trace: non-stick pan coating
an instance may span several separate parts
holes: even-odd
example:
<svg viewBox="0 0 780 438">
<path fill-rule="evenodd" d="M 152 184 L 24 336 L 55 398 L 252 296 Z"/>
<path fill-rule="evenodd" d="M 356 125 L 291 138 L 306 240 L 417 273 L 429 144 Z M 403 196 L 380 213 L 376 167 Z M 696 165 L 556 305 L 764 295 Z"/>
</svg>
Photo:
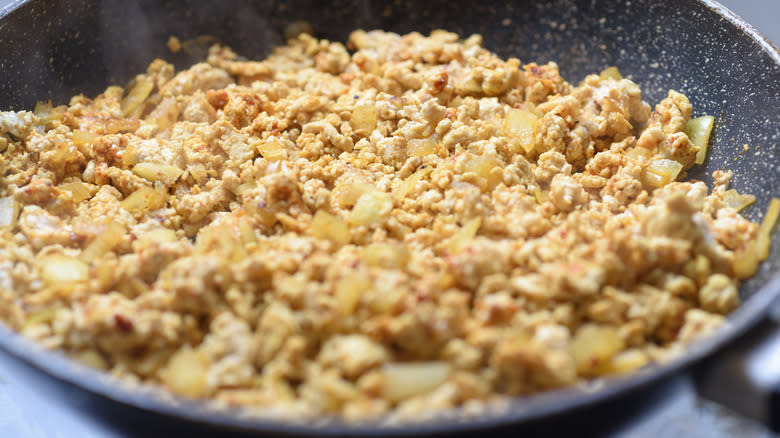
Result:
<svg viewBox="0 0 780 438">
<path fill-rule="evenodd" d="M 408 1 L 335 1 L 326 6 L 316 1 L 163 0 L 153 1 L 102 0 L 98 1 L 43 0 L 18 2 L 0 13 L 0 106 L 4 109 L 31 109 L 36 101 L 49 99 L 62 104 L 76 92 L 94 96 L 110 84 L 125 83 L 157 56 L 173 60 L 182 68 L 195 60 L 173 57 L 164 46 L 171 34 L 183 39 L 211 34 L 249 58 L 260 58 L 283 41 L 284 28 L 295 19 L 310 23 L 316 36 L 344 42 L 350 30 L 379 28 L 403 33 L 444 28 L 465 36 L 481 32 L 486 47 L 505 57 L 514 56 L 525 62 L 558 62 L 562 76 L 574 84 L 588 74 L 613 64 L 642 87 L 648 102 L 655 104 L 672 88 L 689 96 L 696 115 L 715 115 L 716 127 L 706 168 L 689 172 L 692 177 L 710 182 L 711 171 L 724 168 L 735 171 L 734 188 L 759 198 L 747 215 L 754 220 L 760 219 L 771 197 L 780 197 L 777 180 L 780 168 L 777 146 L 780 141 L 780 53 L 753 30 L 714 2 L 689 0 L 669 2 L 651 0 L 502 2 L 460 0 Z M 53 376 L 107 398 L 163 414 L 232 429 L 307 434 L 339 435 L 363 432 L 401 434 L 474 429 L 528 421 L 556 415 L 644 386 L 700 359 L 742 333 L 761 318 L 766 307 L 780 292 L 780 244 L 774 243 L 770 257 L 740 291 L 745 304 L 730 316 L 731 325 L 693 348 L 679 360 L 630 377 L 610 380 L 601 390 L 591 393 L 563 390 L 515 400 L 507 411 L 464 422 L 450 419 L 421 425 L 389 429 L 371 425 L 356 429 L 337 424 L 292 425 L 269 421 L 240 420 L 233 415 L 208 413 L 192 403 L 173 404 L 139 390 L 127 389 L 54 353 L 44 351 L 0 327 L 0 346 Z"/>
</svg>

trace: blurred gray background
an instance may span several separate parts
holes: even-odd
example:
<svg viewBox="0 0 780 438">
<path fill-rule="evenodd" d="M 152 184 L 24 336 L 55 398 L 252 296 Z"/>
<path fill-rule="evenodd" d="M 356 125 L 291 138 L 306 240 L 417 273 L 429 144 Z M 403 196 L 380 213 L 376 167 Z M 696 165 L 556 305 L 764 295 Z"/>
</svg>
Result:
<svg viewBox="0 0 780 438">
<path fill-rule="evenodd" d="M 724 5 L 732 11 L 743 18 L 757 29 L 768 39 L 777 46 L 780 46 L 780 0 L 718 0 Z"/>
</svg>

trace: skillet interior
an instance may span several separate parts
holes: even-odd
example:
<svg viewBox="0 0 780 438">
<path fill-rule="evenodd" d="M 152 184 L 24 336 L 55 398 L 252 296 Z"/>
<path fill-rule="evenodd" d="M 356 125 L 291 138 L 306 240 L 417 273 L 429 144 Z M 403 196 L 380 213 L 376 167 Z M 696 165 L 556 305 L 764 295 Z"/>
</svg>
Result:
<svg viewBox="0 0 780 438">
<path fill-rule="evenodd" d="M 0 100 L 3 110 L 30 108 L 40 99 L 64 104 L 73 93 L 97 94 L 111 83 L 125 83 L 157 56 L 173 60 L 182 68 L 194 60 L 170 56 L 164 44 L 174 34 L 183 40 L 206 34 L 213 35 L 247 57 L 258 58 L 283 41 L 284 27 L 293 20 L 307 20 L 317 36 L 343 42 L 353 28 L 376 28 L 404 32 L 446 28 L 464 36 L 480 32 L 485 38 L 485 46 L 504 57 L 517 56 L 524 62 L 558 61 L 563 78 L 575 83 L 588 74 L 613 64 L 642 87 L 647 101 L 654 105 L 672 88 L 687 94 L 694 107 L 694 115 L 710 114 L 716 116 L 716 127 L 705 169 L 690 172 L 690 176 L 708 181 L 710 172 L 724 167 L 735 171 L 734 187 L 759 198 L 747 215 L 754 220 L 760 219 L 771 197 L 780 197 L 777 144 L 780 139 L 780 53 L 751 29 L 714 3 L 689 0 L 671 3 L 650 0 L 614 1 L 561 0 L 505 3 L 435 0 L 424 3 L 338 0 L 323 8 L 317 1 L 149 1 L 104 0 L 100 2 L 45 0 L 20 1 L 0 13 Z M 509 411 L 465 424 L 449 421 L 383 431 L 390 433 L 425 432 L 490 426 L 545 417 L 624 392 L 665 376 L 700 358 L 738 335 L 761 317 L 766 306 L 780 293 L 780 282 L 771 280 L 780 269 L 780 245 L 774 244 L 772 253 L 755 277 L 743 285 L 740 296 L 747 302 L 731 316 L 732 326 L 693 348 L 681 359 L 630 378 L 612 380 L 600 391 L 588 394 L 564 390 L 517 400 Z M 117 389 L 115 384 L 52 353 L 42 351 L 1 328 L 0 346 L 56 377 L 121 402 L 175 416 L 231 428 L 313 433 L 315 425 L 291 426 L 278 423 L 242 420 L 229 415 L 203 413 L 189 402 L 176 406 L 137 390 Z M 361 431 L 334 425 L 317 433 L 338 434 Z M 743 153 L 742 144 L 750 145 L 750 151 Z"/>
</svg>

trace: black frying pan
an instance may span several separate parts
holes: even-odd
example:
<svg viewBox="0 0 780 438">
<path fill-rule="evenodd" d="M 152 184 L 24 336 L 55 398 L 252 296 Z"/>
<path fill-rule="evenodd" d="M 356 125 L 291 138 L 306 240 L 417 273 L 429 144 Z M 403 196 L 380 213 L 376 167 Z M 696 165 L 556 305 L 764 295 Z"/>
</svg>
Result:
<svg viewBox="0 0 780 438">
<path fill-rule="evenodd" d="M 59 104 L 75 93 L 96 94 L 112 83 L 124 84 L 156 57 L 171 59 L 164 46 L 170 34 L 185 39 L 209 33 L 248 57 L 263 57 L 271 47 L 282 43 L 285 26 L 296 19 L 309 22 L 317 36 L 344 41 L 351 30 L 376 28 L 404 32 L 446 28 L 464 36 L 481 32 L 487 47 L 505 57 L 515 56 L 524 61 L 558 61 L 563 77 L 575 83 L 587 74 L 614 65 L 641 85 L 647 101 L 656 104 L 672 88 L 687 94 L 694 107 L 694 115 L 711 114 L 718 120 L 705 168 L 690 172 L 691 177 L 708 181 L 714 169 L 729 168 L 737 174 L 733 184 L 740 192 L 756 194 L 758 200 L 747 216 L 759 220 L 771 197 L 780 197 L 778 143 L 780 139 L 780 52 L 738 18 L 711 0 L 663 2 L 651 0 L 612 1 L 556 0 L 545 2 L 498 2 L 463 0 L 435 0 L 426 2 L 339 0 L 324 6 L 315 1 L 104 0 L 100 1 L 33 0 L 17 2 L 0 13 L 0 106 L 4 109 L 31 109 L 36 101 L 50 99 Z M 772 252 L 755 277 L 741 287 L 744 304 L 730 316 L 730 325 L 692 348 L 678 360 L 631 376 L 611 379 L 594 393 L 566 389 L 514 400 L 508 410 L 461 422 L 453 418 L 391 429 L 374 424 L 353 427 L 337 423 L 298 424 L 242 419 L 228 413 L 212 413 L 195 403 L 165 398 L 150 390 L 129 388 L 72 362 L 57 353 L 45 351 L 0 326 L 0 347 L 59 380 L 83 389 L 95 396 L 163 415 L 223 429 L 299 435 L 392 434 L 420 434 L 484 429 L 553 417 L 637 390 L 702 360 L 761 321 L 767 308 L 780 293 L 780 232 L 775 232 Z M 759 153 L 741 153 L 743 144 L 760 145 Z M 193 59 L 175 59 L 181 68 Z"/>
</svg>

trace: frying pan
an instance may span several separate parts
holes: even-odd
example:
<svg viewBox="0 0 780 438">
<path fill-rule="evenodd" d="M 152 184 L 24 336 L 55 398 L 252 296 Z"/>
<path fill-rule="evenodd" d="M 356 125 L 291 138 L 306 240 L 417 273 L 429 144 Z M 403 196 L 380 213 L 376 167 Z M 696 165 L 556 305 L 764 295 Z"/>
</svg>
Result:
<svg viewBox="0 0 780 438">
<path fill-rule="evenodd" d="M 300 19 L 310 24 L 316 36 L 344 42 L 349 32 L 355 28 L 392 30 L 401 33 L 445 28 L 464 36 L 481 33 L 486 47 L 504 57 L 515 56 L 526 62 L 558 61 L 562 75 L 574 84 L 589 73 L 614 65 L 644 88 L 646 100 L 654 104 L 664 97 L 668 89 L 680 90 L 690 98 L 696 115 L 715 115 L 716 126 L 705 167 L 689 172 L 689 176 L 710 183 L 712 170 L 726 168 L 735 171 L 733 186 L 740 192 L 756 194 L 757 202 L 746 215 L 758 221 L 772 197 L 780 197 L 777 180 L 780 167 L 777 144 L 780 139 L 780 53 L 748 25 L 714 1 L 594 0 L 555 0 L 543 2 L 502 2 L 458 0 L 406 1 L 336 0 L 325 6 L 316 1 L 105 0 L 101 1 L 32 0 L 15 2 L 0 12 L 0 102 L 3 109 L 31 109 L 37 101 L 50 99 L 59 105 L 78 92 L 94 96 L 110 84 L 125 83 L 157 56 L 172 60 L 181 68 L 195 60 L 166 53 L 165 42 L 171 34 L 183 39 L 210 34 L 249 58 L 262 58 L 274 46 L 283 43 L 286 25 Z M 0 348 L 59 380 L 89 392 L 92 396 L 162 415 L 227 430 L 293 435 L 416 434 L 474 431 L 522 423 L 568 413 L 647 386 L 697 362 L 707 363 L 707 357 L 739 336 L 757 336 L 747 330 L 762 320 L 768 307 L 780 293 L 780 234 L 776 231 L 770 257 L 740 290 L 744 304 L 729 316 L 729 324 L 675 360 L 626 377 L 608 379 L 592 390 L 565 389 L 514 399 L 507 408 L 470 419 L 459 418 L 456 413 L 419 424 L 391 427 L 377 423 L 353 426 L 327 420 L 305 424 L 243 418 L 231 412 L 212 412 L 197 403 L 176 399 L 147 388 L 131 387 L 67 360 L 62 354 L 46 351 L 0 326 Z M 750 145 L 749 153 L 743 151 L 742 144 Z"/>
</svg>

